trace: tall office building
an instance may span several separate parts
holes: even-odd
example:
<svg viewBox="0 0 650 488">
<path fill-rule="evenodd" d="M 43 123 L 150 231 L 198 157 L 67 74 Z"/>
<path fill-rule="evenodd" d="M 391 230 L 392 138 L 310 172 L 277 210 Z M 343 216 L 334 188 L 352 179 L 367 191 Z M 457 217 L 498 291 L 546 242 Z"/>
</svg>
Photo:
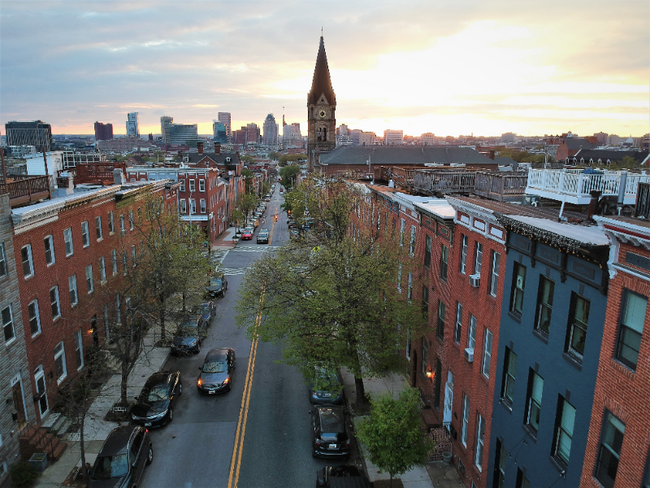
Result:
<svg viewBox="0 0 650 488">
<path fill-rule="evenodd" d="M 198 128 L 197 124 L 169 124 L 169 144 L 195 146 L 198 139 Z"/>
<path fill-rule="evenodd" d="M 246 144 L 258 144 L 261 140 L 259 127 L 254 123 L 249 123 L 246 127 L 247 134 L 246 137 Z"/>
<path fill-rule="evenodd" d="M 218 142 L 224 144 L 228 142 L 227 128 L 223 123 L 215 120 L 213 123 L 213 142 Z"/>
<path fill-rule="evenodd" d="M 268 114 L 265 120 L 263 127 L 263 134 L 262 143 L 266 145 L 273 146 L 278 145 L 278 136 L 279 128 L 273 115 L 274 114 Z"/>
<path fill-rule="evenodd" d="M 169 143 L 169 127 L 173 122 L 173 117 L 169 116 L 161 116 L 160 120 L 161 122 L 161 128 L 162 142 L 165 143 Z"/>
<path fill-rule="evenodd" d="M 138 137 L 140 136 L 139 130 L 138 117 L 138 112 L 128 113 L 127 117 L 126 128 L 127 136 L 131 136 Z"/>
<path fill-rule="evenodd" d="M 229 139 L 231 138 L 232 134 L 231 113 L 227 112 L 218 112 L 218 115 L 217 120 L 225 125 L 227 130 L 227 135 Z"/>
<path fill-rule="evenodd" d="M 403 130 L 385 130 L 384 135 L 384 145 L 399 145 L 403 144 Z"/>
<path fill-rule="evenodd" d="M 26 145 L 35 146 L 38 151 L 48 150 L 52 149 L 54 143 L 51 130 L 51 125 L 45 123 L 39 120 L 31 122 L 20 122 L 12 121 L 5 124 L 6 142 L 8 146 L 24 146 Z"/>
<path fill-rule="evenodd" d="M 104 124 L 96 121 L 94 124 L 95 141 L 104 140 L 111 140 L 114 138 L 113 131 L 113 127 L 111 123 Z"/>
</svg>

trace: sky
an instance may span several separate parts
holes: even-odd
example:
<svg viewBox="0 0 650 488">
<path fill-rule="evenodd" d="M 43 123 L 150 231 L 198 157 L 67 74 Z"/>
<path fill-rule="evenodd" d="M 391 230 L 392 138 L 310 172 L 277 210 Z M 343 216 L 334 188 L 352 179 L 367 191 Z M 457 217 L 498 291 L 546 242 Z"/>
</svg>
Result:
<svg viewBox="0 0 650 488">
<path fill-rule="evenodd" d="M 53 134 L 92 134 L 94 121 L 113 124 L 114 134 L 125 134 L 126 113 L 138 111 L 141 134 L 160 134 L 160 116 L 172 116 L 175 123 L 199 124 L 199 134 L 210 134 L 218 112 L 231 112 L 234 130 L 252 121 L 261 126 L 269 112 L 280 122 L 299 122 L 305 136 L 308 97 L 322 28 L 337 106 L 337 123 L 383 135 L 385 129 L 403 129 L 405 134 L 498 136 L 508 131 L 527 136 L 572 132 L 585 137 L 597 132 L 638 137 L 650 132 L 650 3 L 646 0 L 425 0 L 324 0 L 206 0 L 92 0 L 0 0 L 0 123 L 40 119 L 52 125 Z"/>
</svg>

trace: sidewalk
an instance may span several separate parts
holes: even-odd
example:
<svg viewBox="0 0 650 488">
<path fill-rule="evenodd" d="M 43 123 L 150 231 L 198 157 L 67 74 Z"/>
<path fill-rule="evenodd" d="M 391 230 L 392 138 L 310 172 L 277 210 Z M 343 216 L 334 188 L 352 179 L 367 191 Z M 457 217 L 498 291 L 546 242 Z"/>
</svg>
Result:
<svg viewBox="0 0 650 488">
<path fill-rule="evenodd" d="M 121 375 L 115 373 L 107 382 L 91 406 L 86 416 L 84 434 L 86 454 L 86 462 L 92 464 L 104 441 L 112 429 L 121 425 L 117 422 L 104 421 L 105 417 L 114 403 L 118 402 L 120 398 Z M 170 351 L 170 347 L 154 347 L 156 333 L 153 327 L 144 339 L 144 348 L 130 374 L 127 385 L 127 398 L 133 398 L 138 395 L 150 375 L 162 369 L 168 358 Z M 64 439 L 68 442 L 68 448 L 59 460 L 46 468 L 34 486 L 38 488 L 49 488 L 61 486 L 76 465 L 80 465 L 80 433 L 71 433 L 66 435 Z"/>
<path fill-rule="evenodd" d="M 399 374 L 393 374 L 383 378 L 364 378 L 364 383 L 365 391 L 372 396 L 376 397 L 387 392 L 391 392 L 394 398 L 398 398 L 400 393 L 407 385 L 403 376 Z M 425 466 L 417 466 L 394 479 L 401 479 L 404 488 L 432 488 L 433 484 Z M 356 399 L 356 394 L 354 376 L 344 368 L 341 372 L 343 380 L 345 395 L 349 403 L 354 403 Z M 364 454 L 364 461 L 369 479 L 373 482 L 380 480 L 386 480 L 390 479 L 390 475 L 386 472 L 379 472 L 378 468 L 373 465 Z"/>
</svg>

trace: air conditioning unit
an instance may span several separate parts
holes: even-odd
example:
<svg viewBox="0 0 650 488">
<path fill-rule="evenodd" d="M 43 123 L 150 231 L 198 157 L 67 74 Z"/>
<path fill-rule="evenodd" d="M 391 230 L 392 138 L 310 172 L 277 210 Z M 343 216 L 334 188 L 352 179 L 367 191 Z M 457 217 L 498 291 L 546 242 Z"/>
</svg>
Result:
<svg viewBox="0 0 650 488">
<path fill-rule="evenodd" d="M 469 282 L 472 287 L 478 288 L 480 284 L 480 274 L 474 274 L 469 276 Z"/>
<path fill-rule="evenodd" d="M 469 362 L 473 362 L 474 352 L 474 348 L 466 348 L 464 353 L 465 359 Z"/>
</svg>

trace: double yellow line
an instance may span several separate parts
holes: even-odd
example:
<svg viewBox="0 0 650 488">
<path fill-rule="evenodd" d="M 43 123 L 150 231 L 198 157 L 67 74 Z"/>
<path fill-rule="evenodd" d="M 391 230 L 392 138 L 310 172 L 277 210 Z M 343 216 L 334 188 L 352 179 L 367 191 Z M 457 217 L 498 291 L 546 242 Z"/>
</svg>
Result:
<svg viewBox="0 0 650 488">
<path fill-rule="evenodd" d="M 262 305 L 264 298 L 264 289 L 262 289 L 259 305 L 259 310 L 255 320 L 254 334 L 250 349 L 246 379 L 241 404 L 230 468 L 228 482 L 228 488 L 237 488 L 241 464 L 246 426 L 252 388 L 257 348 L 259 340 L 257 332 L 261 322 L 262 314 Z"/>
</svg>

